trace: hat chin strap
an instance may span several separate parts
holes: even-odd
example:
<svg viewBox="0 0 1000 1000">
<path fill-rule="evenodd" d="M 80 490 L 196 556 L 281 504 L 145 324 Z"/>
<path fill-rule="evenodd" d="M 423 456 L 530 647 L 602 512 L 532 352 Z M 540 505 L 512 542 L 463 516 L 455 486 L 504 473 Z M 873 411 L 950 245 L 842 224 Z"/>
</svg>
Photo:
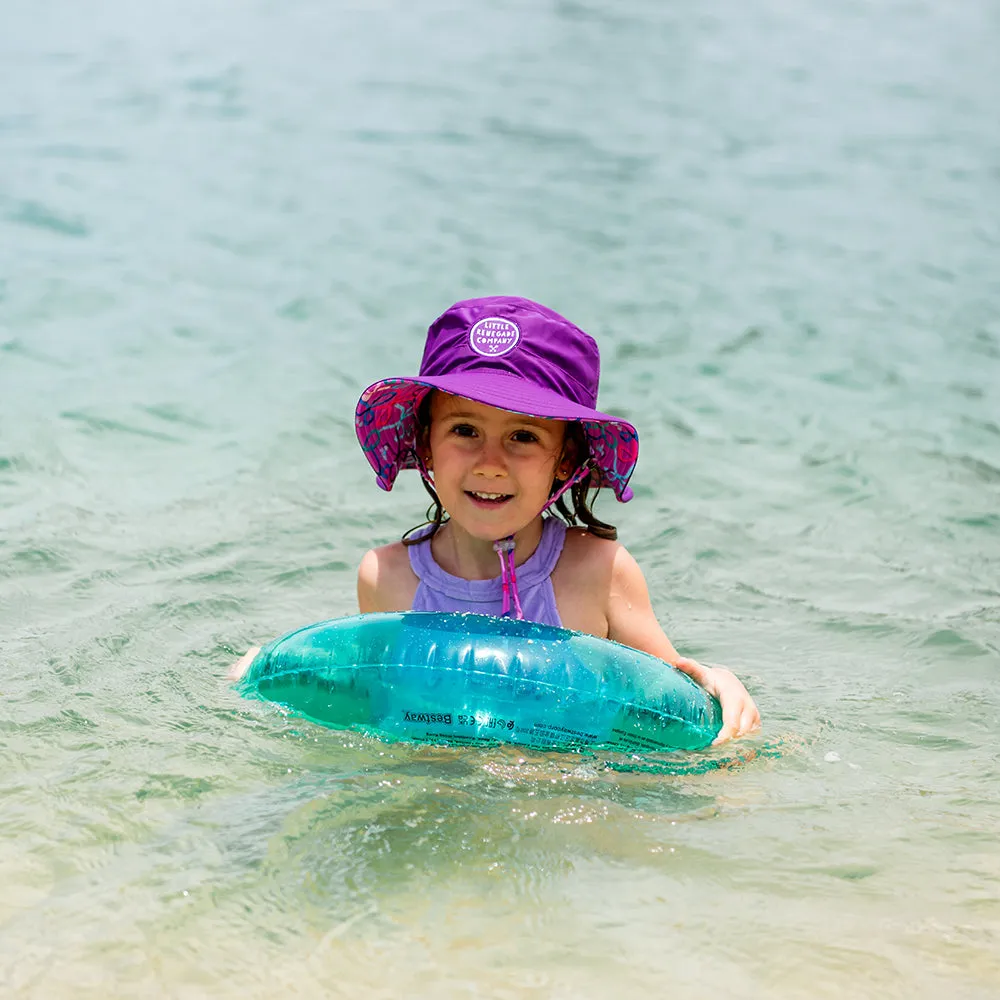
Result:
<svg viewBox="0 0 1000 1000">
<path fill-rule="evenodd" d="M 501 615 L 505 617 L 510 613 L 512 603 L 515 618 L 520 620 L 524 619 L 517 586 L 514 551 L 516 543 L 513 534 L 496 541 L 492 545 L 500 560 L 503 599 Z M 539 513 L 543 513 L 574 485 L 590 475 L 592 470 L 591 460 L 587 459 L 576 471 L 547 501 Z"/>
<path fill-rule="evenodd" d="M 492 546 L 497 553 L 500 561 L 503 601 L 501 615 L 505 617 L 510 613 L 512 600 L 514 611 L 514 617 L 519 620 L 524 618 L 518 592 L 514 557 L 515 543 L 513 536 L 495 541 Z"/>
</svg>

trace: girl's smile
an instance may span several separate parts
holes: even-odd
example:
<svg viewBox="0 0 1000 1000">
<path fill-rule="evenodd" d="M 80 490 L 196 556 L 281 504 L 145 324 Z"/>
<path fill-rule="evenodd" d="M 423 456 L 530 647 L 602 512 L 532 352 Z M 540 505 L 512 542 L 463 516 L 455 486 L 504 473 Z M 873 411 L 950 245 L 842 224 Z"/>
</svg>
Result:
<svg viewBox="0 0 1000 1000">
<path fill-rule="evenodd" d="M 479 505 L 483 505 L 487 508 L 495 508 L 501 506 L 512 499 L 512 495 L 503 493 L 491 493 L 480 491 L 465 491 L 470 498 Z"/>
</svg>

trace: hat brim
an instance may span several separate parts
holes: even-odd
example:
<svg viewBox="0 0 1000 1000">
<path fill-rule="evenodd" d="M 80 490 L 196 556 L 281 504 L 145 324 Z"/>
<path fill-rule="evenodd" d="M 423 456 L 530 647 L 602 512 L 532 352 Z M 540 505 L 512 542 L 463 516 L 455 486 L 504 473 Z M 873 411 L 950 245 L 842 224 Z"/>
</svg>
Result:
<svg viewBox="0 0 1000 1000">
<path fill-rule="evenodd" d="M 390 491 L 400 469 L 416 468 L 416 409 L 428 391 L 436 389 L 504 410 L 536 417 L 579 422 L 583 426 L 596 467 L 593 485 L 611 487 L 620 501 L 627 502 L 633 495 L 628 485 L 638 457 L 638 435 L 634 426 L 621 418 L 576 403 L 553 391 L 506 373 L 491 371 L 479 371 L 447 375 L 383 379 L 369 386 L 362 394 L 356 409 L 356 432 L 362 448 L 375 473 L 380 487 Z"/>
</svg>

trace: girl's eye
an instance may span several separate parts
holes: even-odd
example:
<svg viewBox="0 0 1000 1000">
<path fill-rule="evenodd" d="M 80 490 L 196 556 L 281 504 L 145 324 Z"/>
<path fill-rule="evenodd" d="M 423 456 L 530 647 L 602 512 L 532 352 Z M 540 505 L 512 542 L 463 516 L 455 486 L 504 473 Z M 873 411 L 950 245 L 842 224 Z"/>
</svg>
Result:
<svg viewBox="0 0 1000 1000">
<path fill-rule="evenodd" d="M 538 442 L 538 436 L 529 430 L 518 430 L 513 433 L 512 438 L 515 442 L 528 444 Z"/>
<path fill-rule="evenodd" d="M 475 435 L 475 429 L 469 424 L 460 423 L 455 425 L 451 428 L 451 433 L 463 437 L 471 437 Z"/>
</svg>

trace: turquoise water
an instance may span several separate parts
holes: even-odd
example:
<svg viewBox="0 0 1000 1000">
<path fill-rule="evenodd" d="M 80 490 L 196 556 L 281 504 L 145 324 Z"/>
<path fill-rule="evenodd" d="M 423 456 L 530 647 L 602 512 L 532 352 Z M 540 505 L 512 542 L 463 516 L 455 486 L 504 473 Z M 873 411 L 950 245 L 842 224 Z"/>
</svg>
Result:
<svg viewBox="0 0 1000 1000">
<path fill-rule="evenodd" d="M 996 118 L 1000 16 L 991 0 L 821 3 L 485 2 L 480 4 L 179 1 L 169 5 L 11 1 L 0 15 L 0 993 L 14 997 L 703 997 L 995 997 L 1000 990 L 1000 253 L 1000 138 Z M 353 609 L 354 568 L 363 550 L 417 523 L 426 501 L 413 477 L 383 496 L 354 442 L 351 417 L 358 390 L 377 377 L 414 371 L 426 323 L 457 297 L 498 292 L 526 294 L 564 312 L 598 337 L 604 353 L 603 406 L 636 422 L 643 439 L 633 504 L 603 507 L 643 566 L 666 631 L 684 652 L 736 668 L 761 706 L 761 736 L 645 771 L 620 759 L 386 745 L 305 725 L 233 693 L 221 675 L 249 643 Z"/>
</svg>

